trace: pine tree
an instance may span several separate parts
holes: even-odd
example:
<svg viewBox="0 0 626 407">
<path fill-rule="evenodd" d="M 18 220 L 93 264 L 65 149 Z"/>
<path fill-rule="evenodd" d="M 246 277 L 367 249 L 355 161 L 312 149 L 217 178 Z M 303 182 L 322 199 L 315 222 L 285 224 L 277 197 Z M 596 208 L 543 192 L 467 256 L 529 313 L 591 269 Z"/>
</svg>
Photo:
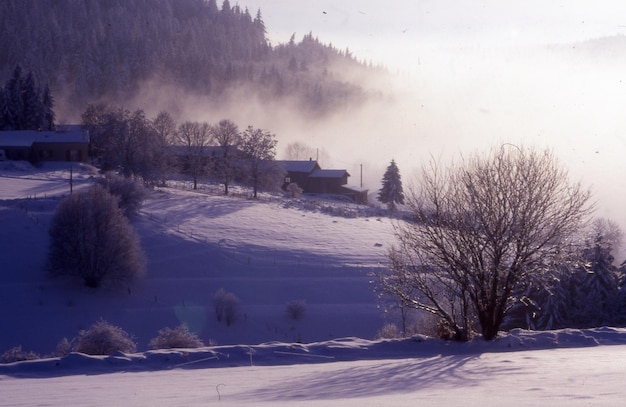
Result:
<svg viewBox="0 0 626 407">
<path fill-rule="evenodd" d="M 34 79 L 32 72 L 29 71 L 26 76 L 21 85 L 21 96 L 23 108 L 22 116 L 20 120 L 22 129 L 37 130 L 42 129 L 43 119 L 43 105 L 41 101 L 40 93 Z"/>
<path fill-rule="evenodd" d="M 23 116 L 23 111 L 24 109 L 22 95 L 22 89 L 24 80 L 22 76 L 22 70 L 21 66 L 17 65 L 14 70 L 11 78 L 7 82 L 4 88 L 4 103 L 2 107 L 3 127 L 8 130 L 23 130 L 21 120 Z"/>
<path fill-rule="evenodd" d="M 390 211 L 394 211 L 396 208 L 396 204 L 404 204 L 404 198 L 402 182 L 398 167 L 393 159 L 392 160 L 383 177 L 382 183 L 382 187 L 379 191 L 378 198 L 379 201 L 387 204 Z"/>
<path fill-rule="evenodd" d="M 54 130 L 55 126 L 55 114 L 53 109 L 55 104 L 54 98 L 51 93 L 48 85 L 46 85 L 43 91 L 42 97 L 43 113 L 43 129 L 49 131 Z"/>
<path fill-rule="evenodd" d="M 14 69 L 12 77 L 6 83 L 2 89 L 0 100 L 0 129 L 9 130 L 54 130 L 54 110 L 53 112 L 54 100 L 47 85 L 43 92 L 31 71 L 29 71 L 23 77 L 23 70 L 18 64 Z"/>
<path fill-rule="evenodd" d="M 613 264 L 614 258 L 611 253 L 611 244 L 604 244 L 603 237 L 599 235 L 591 246 L 584 250 L 582 256 L 583 262 L 575 275 L 575 293 L 572 314 L 576 319 L 571 322 L 573 326 L 583 328 L 609 324 L 613 322 L 615 316 L 613 314 L 617 301 L 619 289 L 619 271 Z"/>
</svg>

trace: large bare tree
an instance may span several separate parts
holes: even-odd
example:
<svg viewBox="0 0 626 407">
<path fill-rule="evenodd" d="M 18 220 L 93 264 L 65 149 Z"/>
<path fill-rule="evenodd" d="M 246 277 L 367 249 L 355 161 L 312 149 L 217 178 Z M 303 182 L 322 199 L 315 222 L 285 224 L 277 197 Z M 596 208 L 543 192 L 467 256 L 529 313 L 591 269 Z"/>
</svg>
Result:
<svg viewBox="0 0 626 407">
<path fill-rule="evenodd" d="M 236 124 L 229 120 L 225 119 L 220 121 L 216 126 L 211 127 L 211 134 L 215 143 L 219 146 L 221 150 L 215 159 L 213 171 L 215 176 L 224 184 L 224 194 L 228 196 L 229 190 L 229 185 L 236 177 L 238 169 L 237 160 L 238 147 L 241 142 L 241 134 Z"/>
<path fill-rule="evenodd" d="M 151 122 L 156 135 L 155 140 L 155 151 L 154 158 L 156 166 L 156 174 L 161 184 L 165 187 L 167 174 L 171 167 L 170 153 L 169 149 L 170 145 L 174 144 L 176 134 L 177 126 L 175 121 L 167 111 L 161 111 Z"/>
<path fill-rule="evenodd" d="M 180 124 L 176 133 L 176 143 L 184 148 L 185 169 L 193 178 L 194 188 L 192 189 L 196 190 L 199 177 L 205 174 L 206 170 L 207 150 L 211 140 L 210 129 L 210 125 L 205 122 L 194 122 L 188 121 Z"/>
<path fill-rule="evenodd" d="M 257 198 L 258 189 L 273 190 L 278 190 L 284 178 L 285 172 L 284 168 L 275 161 L 276 149 L 277 141 L 275 135 L 266 130 L 258 129 L 248 126 L 242 135 L 242 141 L 240 147 L 245 160 L 245 175 L 248 183 L 253 189 L 253 197 Z"/>
<path fill-rule="evenodd" d="M 576 183 L 572 183 L 551 152 L 505 145 L 484 156 L 476 155 L 461 160 L 460 164 L 442 168 L 435 162 L 424 168 L 421 180 L 410 192 L 407 202 L 413 213 L 413 222 L 398 223 L 395 232 L 399 244 L 390 252 L 390 269 L 379 277 L 383 290 L 400 298 L 404 304 L 436 314 L 449 327 L 455 339 L 466 340 L 471 337 L 472 327 L 477 323 L 485 340 L 494 339 L 506 314 L 514 301 L 513 290 L 533 278 L 538 278 L 556 264 L 562 263 L 578 229 L 592 210 L 589 200 L 590 192 Z"/>
</svg>

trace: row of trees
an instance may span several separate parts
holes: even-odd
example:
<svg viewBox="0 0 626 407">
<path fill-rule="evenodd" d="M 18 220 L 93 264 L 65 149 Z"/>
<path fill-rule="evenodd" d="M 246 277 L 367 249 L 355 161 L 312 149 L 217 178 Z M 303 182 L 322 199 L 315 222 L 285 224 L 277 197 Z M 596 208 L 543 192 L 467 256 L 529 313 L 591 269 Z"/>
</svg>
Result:
<svg viewBox="0 0 626 407">
<path fill-rule="evenodd" d="M 42 87 L 35 78 L 32 72 L 28 71 L 24 74 L 22 67 L 18 64 L 14 69 L 12 75 L 0 90 L 0 130 L 54 130 L 55 124 L 54 99 L 47 84 Z"/>
<path fill-rule="evenodd" d="M 457 340 L 468 340 L 478 330 L 486 340 L 494 339 L 502 327 L 516 327 L 546 329 L 570 326 L 584 327 L 612 323 L 624 323 L 626 291 L 622 271 L 614 266 L 611 251 L 621 238 L 620 228 L 609 222 L 596 222 L 591 235 L 585 225 L 593 210 L 593 205 L 589 203 L 590 193 L 579 184 L 570 182 L 567 173 L 549 151 L 538 151 L 506 145 L 492 151 L 485 157 L 478 155 L 462 160 L 461 164 L 442 167 L 436 162 L 425 168 L 416 187 L 412 188 L 406 201 L 412 221 L 398 224 L 395 231 L 397 244 L 389 253 L 390 268 L 380 274 L 380 289 L 400 308 L 426 311 L 438 318 L 442 332 Z M 393 177 L 387 177 L 381 195 L 388 198 Z M 391 165 L 390 175 L 396 173 Z"/>
<path fill-rule="evenodd" d="M 177 124 L 167 112 L 161 112 L 153 119 L 147 118 L 143 110 L 129 111 L 122 108 L 113 108 L 103 104 L 92 104 L 82 113 L 82 124 L 90 131 L 91 143 L 91 154 L 104 171 L 115 170 L 127 177 L 140 177 L 149 185 L 164 183 L 168 172 L 178 168 L 192 177 L 196 190 L 199 178 L 208 176 L 224 185 L 224 193 L 229 194 L 229 186 L 235 181 L 250 185 L 256 198 L 260 189 L 273 190 L 281 186 L 285 170 L 275 162 L 277 139 L 271 132 L 249 126 L 243 132 L 231 120 L 223 120 L 214 125 L 204 122 L 187 121 Z"/>
</svg>

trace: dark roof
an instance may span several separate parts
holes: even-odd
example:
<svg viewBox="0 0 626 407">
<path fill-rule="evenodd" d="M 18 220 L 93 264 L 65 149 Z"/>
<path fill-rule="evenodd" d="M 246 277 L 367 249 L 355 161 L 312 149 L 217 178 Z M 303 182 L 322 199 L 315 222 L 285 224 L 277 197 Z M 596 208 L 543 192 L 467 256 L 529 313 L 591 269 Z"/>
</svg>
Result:
<svg viewBox="0 0 626 407">
<path fill-rule="evenodd" d="M 345 176 L 350 176 L 350 174 L 344 169 L 328 169 L 324 170 L 322 169 L 318 169 L 310 174 L 311 179 L 312 178 L 341 178 Z"/>
<path fill-rule="evenodd" d="M 37 131 L 33 130 L 13 131 L 0 131 L 0 145 L 7 147 L 30 147 L 34 143 L 89 143 L 89 133 L 79 128 L 77 129 L 71 129 L 68 131 Z"/>
<path fill-rule="evenodd" d="M 318 171 L 320 168 L 318 164 L 317 161 L 309 160 L 303 161 L 289 160 L 277 161 L 283 166 L 287 172 L 310 173 L 317 169 Z"/>
</svg>

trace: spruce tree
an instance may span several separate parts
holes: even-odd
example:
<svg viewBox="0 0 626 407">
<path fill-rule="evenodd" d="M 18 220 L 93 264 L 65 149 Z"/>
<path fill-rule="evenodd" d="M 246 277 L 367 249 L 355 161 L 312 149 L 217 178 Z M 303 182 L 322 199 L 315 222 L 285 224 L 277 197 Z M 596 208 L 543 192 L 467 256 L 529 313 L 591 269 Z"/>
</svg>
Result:
<svg viewBox="0 0 626 407">
<path fill-rule="evenodd" d="M 40 87 L 31 71 L 27 71 L 24 77 L 22 68 L 18 64 L 15 68 L 11 77 L 0 91 L 0 130 L 54 130 L 54 100 L 47 85 L 42 92 Z"/>
<path fill-rule="evenodd" d="M 42 98 L 42 110 L 43 119 L 42 126 L 44 130 L 51 131 L 55 129 L 55 114 L 53 109 L 55 104 L 54 98 L 51 93 L 48 85 L 46 85 L 43 91 Z"/>
<path fill-rule="evenodd" d="M 379 191 L 378 196 L 379 201 L 387 204 L 390 211 L 394 211 L 396 207 L 396 204 L 404 204 L 404 196 L 401 178 L 398 167 L 393 159 L 387 168 L 382 181 L 382 187 Z"/>
</svg>

